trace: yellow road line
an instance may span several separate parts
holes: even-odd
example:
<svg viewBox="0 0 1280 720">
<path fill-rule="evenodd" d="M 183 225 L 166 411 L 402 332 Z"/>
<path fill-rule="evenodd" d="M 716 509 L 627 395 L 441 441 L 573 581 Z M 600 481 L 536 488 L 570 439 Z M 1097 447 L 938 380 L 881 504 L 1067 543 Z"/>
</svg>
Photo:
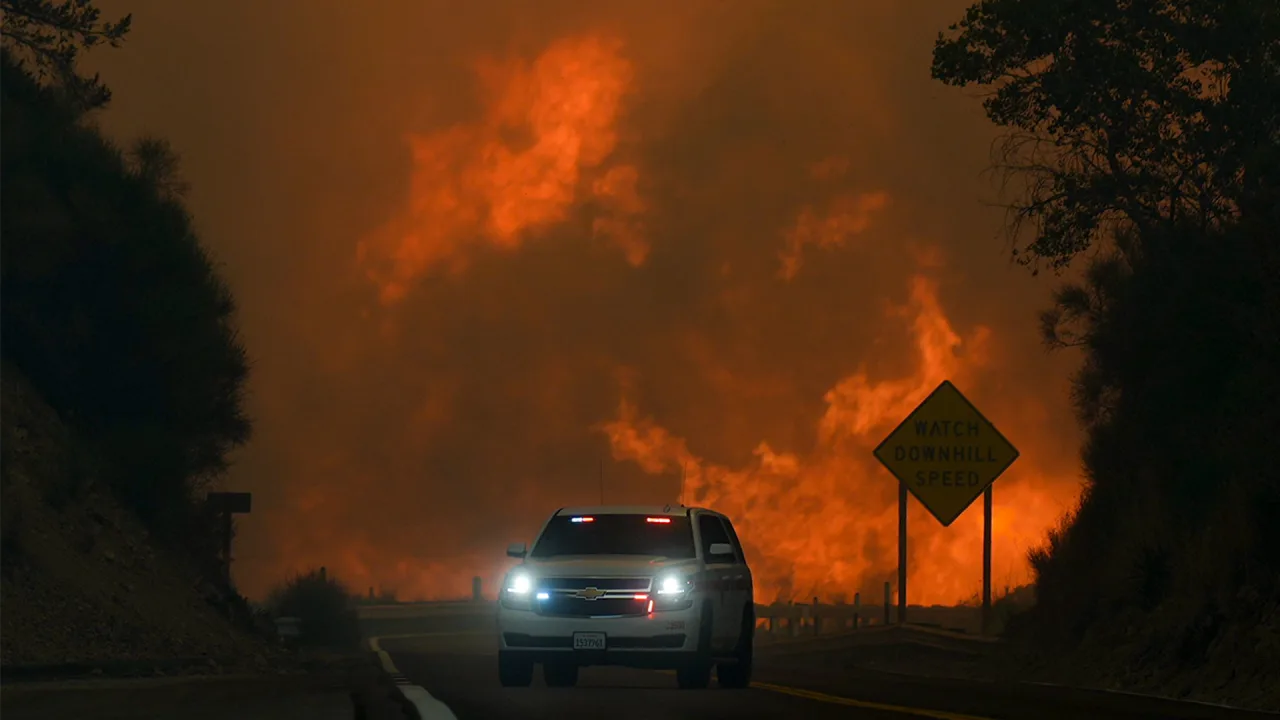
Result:
<svg viewBox="0 0 1280 720">
<path fill-rule="evenodd" d="M 991 720 L 990 718 L 919 708 L 863 701 L 803 689 L 758 682 L 752 682 L 750 687 L 758 689 L 799 697 L 825 703 L 925 717 L 937 720 Z"/>
</svg>

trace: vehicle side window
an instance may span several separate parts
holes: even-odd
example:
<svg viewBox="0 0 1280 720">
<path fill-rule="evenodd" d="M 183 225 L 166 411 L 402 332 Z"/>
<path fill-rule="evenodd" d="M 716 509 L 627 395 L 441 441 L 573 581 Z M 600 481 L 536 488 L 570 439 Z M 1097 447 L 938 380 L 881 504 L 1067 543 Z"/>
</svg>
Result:
<svg viewBox="0 0 1280 720">
<path fill-rule="evenodd" d="M 738 537 L 732 524 L 727 518 L 723 518 L 722 521 L 726 531 L 734 550 L 736 564 L 745 564 L 745 555 Z"/>
<path fill-rule="evenodd" d="M 734 563 L 734 554 L 712 556 L 710 552 L 711 545 L 717 543 L 731 543 L 730 538 L 723 525 L 717 517 L 712 515 L 701 515 L 698 520 L 701 545 L 704 557 L 708 563 Z"/>
</svg>

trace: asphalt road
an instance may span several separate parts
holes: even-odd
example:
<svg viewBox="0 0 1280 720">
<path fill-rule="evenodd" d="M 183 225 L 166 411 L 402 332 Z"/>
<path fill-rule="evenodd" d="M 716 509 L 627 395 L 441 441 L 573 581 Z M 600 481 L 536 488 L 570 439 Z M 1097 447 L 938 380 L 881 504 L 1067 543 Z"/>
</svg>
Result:
<svg viewBox="0 0 1280 720">
<path fill-rule="evenodd" d="M 994 720 L 1022 718 L 1040 720 L 1175 720 L 1179 718 L 1273 718 L 1278 716 L 1114 694 L 1030 686 L 1005 686 L 910 677 L 804 663 L 803 659 L 758 657 L 755 681 L 750 689 L 730 690 L 713 686 L 704 690 L 678 690 L 672 673 L 605 667 L 584 668 L 577 688 L 546 688 L 538 673 L 531 688 L 503 688 L 498 684 L 493 617 L 446 609 L 414 617 L 388 617 L 367 626 L 406 677 L 449 707 L 459 720 L 554 718 L 560 720 L 607 717 L 620 719 L 711 718 L 854 718 L 862 720 L 907 720 L 920 717 L 941 720 Z"/>
<path fill-rule="evenodd" d="M 714 687 L 700 691 L 678 690 L 673 674 L 609 667 L 583 668 L 577 688 L 546 688 L 538 676 L 530 688 L 503 688 L 498 684 L 492 633 L 465 633 L 385 640 L 381 645 L 389 651 L 401 672 L 450 708 L 459 720 L 499 719 L 504 718 L 574 720 L 579 718 L 597 720 L 603 716 L 620 720 L 737 718 L 746 719 L 786 718 L 902 720 L 902 713 L 837 704 L 764 689 L 724 690 Z M 959 715 L 934 715 L 959 720 Z"/>
</svg>

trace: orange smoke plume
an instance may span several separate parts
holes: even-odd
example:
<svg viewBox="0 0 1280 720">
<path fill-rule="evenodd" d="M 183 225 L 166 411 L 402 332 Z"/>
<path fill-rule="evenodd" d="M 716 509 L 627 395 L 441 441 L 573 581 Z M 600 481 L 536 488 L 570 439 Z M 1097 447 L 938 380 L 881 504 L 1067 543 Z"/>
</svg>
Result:
<svg viewBox="0 0 1280 720">
<path fill-rule="evenodd" d="M 589 36 L 556 41 L 531 63 L 484 61 L 476 69 L 486 107 L 480 120 L 427 135 L 411 135 L 408 140 L 414 161 L 408 203 L 403 212 L 358 244 L 358 260 L 378 287 L 384 305 L 402 300 L 417 277 L 442 266 L 455 273 L 466 269 L 468 246 L 484 245 L 508 251 L 520 247 L 529 231 L 566 220 L 575 203 L 585 193 L 581 184 L 594 178 L 587 190 L 601 202 L 594 223 L 597 235 L 616 245 L 632 265 L 642 264 L 649 250 L 636 217 L 645 207 L 637 192 L 638 169 L 608 162 L 618 143 L 617 120 L 635 74 L 629 61 L 621 55 L 621 41 Z"/>
<path fill-rule="evenodd" d="M 912 279 L 909 303 L 893 312 L 910 318 L 917 361 L 912 372 L 898 378 L 872 379 L 864 369 L 839 381 L 825 396 L 827 409 L 818 423 L 816 449 L 808 459 L 775 450 L 765 441 L 756 445 L 754 464 L 738 469 L 723 467 L 692 454 L 686 442 L 642 415 L 626 391 L 615 419 L 602 425 L 615 459 L 633 462 L 650 475 L 684 471 L 686 503 L 713 507 L 733 517 L 756 571 L 758 601 L 818 596 L 850 598 L 855 591 L 871 592 L 896 570 L 897 482 L 873 459 L 872 448 L 945 378 L 965 387 L 972 385 L 987 362 L 990 330 L 980 325 L 964 338 L 953 329 L 939 302 L 935 282 L 919 274 Z M 969 599 L 981 583 L 981 515 L 968 513 L 946 530 L 913 501 L 909 521 L 909 598 L 912 603 L 951 603 Z M 1019 585 L 1029 579 L 1024 553 L 1060 515 L 1052 493 L 1028 480 L 1024 471 L 1020 481 L 1003 478 L 997 487 L 1000 500 L 994 518 L 994 551 L 1011 570 L 994 581 Z"/>
</svg>

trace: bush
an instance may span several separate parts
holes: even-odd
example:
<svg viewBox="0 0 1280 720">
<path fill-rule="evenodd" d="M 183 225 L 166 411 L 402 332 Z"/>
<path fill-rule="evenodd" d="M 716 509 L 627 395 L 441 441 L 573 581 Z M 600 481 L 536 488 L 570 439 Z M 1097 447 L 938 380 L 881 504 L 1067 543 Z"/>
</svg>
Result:
<svg viewBox="0 0 1280 720">
<path fill-rule="evenodd" d="M 354 649 L 360 641 L 360 631 L 354 606 L 355 599 L 345 585 L 335 578 L 328 576 L 323 567 L 298 575 L 271 592 L 266 606 L 275 617 L 295 617 L 301 620 L 301 644 L 342 649 Z"/>
<path fill-rule="evenodd" d="M 193 231 L 176 172 L 176 158 L 163 141 L 145 140 L 125 154 L 102 136 L 58 89 L 41 85 L 5 51 L 0 67 L 0 103 L 5 107 L 0 142 L 5 167 L 0 184 L 3 301 L 4 353 L 84 440 L 90 454 L 102 460 L 103 475 L 115 494 L 154 530 L 173 539 L 189 539 L 196 494 L 225 469 L 228 452 L 249 438 L 250 424 L 242 409 L 242 390 L 249 367 L 233 323 L 235 308 L 232 298 Z"/>
</svg>

